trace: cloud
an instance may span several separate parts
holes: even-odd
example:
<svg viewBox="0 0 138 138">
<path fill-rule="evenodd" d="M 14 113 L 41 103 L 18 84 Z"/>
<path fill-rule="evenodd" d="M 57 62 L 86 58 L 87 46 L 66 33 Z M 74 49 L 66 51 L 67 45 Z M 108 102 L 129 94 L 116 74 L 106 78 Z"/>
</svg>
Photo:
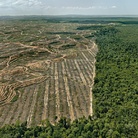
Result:
<svg viewBox="0 0 138 138">
<path fill-rule="evenodd" d="M 46 7 L 46 1 L 40 0 L 0 0 L 0 15 L 32 15 L 37 14 L 35 15 L 44 14 L 42 13 L 46 11 L 47 10 L 43 8 Z M 44 9 L 45 11 L 42 10 Z"/>
<path fill-rule="evenodd" d="M 78 10 L 86 10 L 95 9 L 97 7 L 93 6 L 87 7 L 81 7 L 77 6 L 75 7 L 62 7 L 62 9 L 66 9 L 69 10 L 67 9 Z"/>
<path fill-rule="evenodd" d="M 61 1 L 63 2 L 58 2 L 58 0 L 0 0 L 0 15 L 32 15 L 37 14 L 35 15 L 50 14 L 86 14 L 103 13 L 104 13 L 108 11 L 108 13 L 111 9 L 113 12 L 113 9 L 117 8 L 116 6 L 112 5 L 109 6 L 105 5 L 97 5 L 87 4 L 80 2 L 80 4 L 78 3 L 72 2 L 69 4 L 63 0 Z M 74 0 L 70 0 L 72 1 Z"/>
<path fill-rule="evenodd" d="M 14 0 L 16 1 L 12 2 L 12 5 L 15 6 L 30 6 L 28 7 L 33 6 L 41 6 L 42 4 L 43 3 L 39 0 Z"/>
<path fill-rule="evenodd" d="M 20 7 L 18 8 L 22 7 L 26 7 L 27 9 L 27 7 L 36 6 L 38 7 L 43 5 L 41 1 L 42 0 L 1 0 L 0 3 L 0 8 L 4 7 L 11 8 L 16 8 Z"/>
<path fill-rule="evenodd" d="M 82 7 L 76 6 L 74 7 L 70 6 L 68 7 L 62 7 L 62 9 L 67 10 L 108 10 L 106 9 L 114 8 L 114 9 L 118 7 L 115 6 L 110 6 L 112 7 L 106 6 L 96 6 Z M 52 8 L 52 7 L 51 6 L 51 8 Z M 58 8 L 59 8 L 59 7 L 58 6 Z"/>
<path fill-rule="evenodd" d="M 115 6 L 110 7 L 114 9 L 118 7 Z"/>
</svg>

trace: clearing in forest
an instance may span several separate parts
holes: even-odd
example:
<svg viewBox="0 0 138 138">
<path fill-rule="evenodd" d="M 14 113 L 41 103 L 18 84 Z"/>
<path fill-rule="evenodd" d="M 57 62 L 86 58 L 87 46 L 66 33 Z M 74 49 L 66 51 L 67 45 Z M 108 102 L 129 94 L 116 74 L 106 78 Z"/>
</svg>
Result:
<svg viewBox="0 0 138 138">
<path fill-rule="evenodd" d="M 87 30 L 88 31 L 78 30 L 75 29 L 80 25 L 79 24 L 63 23 L 47 23 L 31 21 L 25 22 L 17 22 L 11 23 L 5 22 L 7 23 L 0 22 L 1 25 L 0 30 L 0 37 L 1 41 L 0 46 L 0 126 L 7 124 L 15 123 L 18 119 L 22 122 L 27 121 L 28 127 L 37 124 L 41 124 L 41 120 L 49 119 L 51 123 L 55 123 L 57 121 L 62 117 L 70 118 L 72 120 L 85 116 L 86 117 L 93 114 L 92 105 L 92 87 L 94 82 L 95 72 L 95 58 L 97 51 L 97 47 L 91 37 L 93 31 Z"/>
</svg>

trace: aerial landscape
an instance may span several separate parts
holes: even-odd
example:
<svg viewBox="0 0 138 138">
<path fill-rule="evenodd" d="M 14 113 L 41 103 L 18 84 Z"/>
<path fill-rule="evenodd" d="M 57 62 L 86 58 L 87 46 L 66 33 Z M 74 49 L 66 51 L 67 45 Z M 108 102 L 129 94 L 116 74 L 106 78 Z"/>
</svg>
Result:
<svg viewBox="0 0 138 138">
<path fill-rule="evenodd" d="M 3 38 L 1 45 L 1 65 L 1 72 L 0 76 L 1 84 L 1 105 L 5 105 L 1 108 L 1 117 L 0 121 L 1 125 L 9 123 L 15 123 L 16 120 L 19 120 L 23 122 L 27 120 L 29 126 L 32 124 L 40 124 L 41 120 L 49 119 L 52 123 L 56 122 L 55 117 L 59 118 L 63 116 L 71 119 L 72 120 L 85 116 L 92 115 L 92 95 L 91 90 L 93 85 L 95 73 L 95 57 L 98 50 L 96 44 L 90 39 L 92 31 L 86 30 L 87 31 L 79 30 L 75 30 L 80 24 L 64 23 L 45 23 L 45 21 L 25 21 L 25 23 L 21 21 L 16 21 L 10 24 L 2 23 L 5 25 L 1 25 L 1 38 Z"/>
<path fill-rule="evenodd" d="M 138 138 L 138 48 L 138 16 L 133 13 L 124 14 L 122 10 L 118 16 L 117 6 L 111 5 L 108 10 L 108 12 L 112 11 L 112 14 L 107 14 L 107 9 L 99 8 L 96 2 L 94 7 L 82 7 L 85 3 L 81 2 L 79 8 L 71 8 L 71 4 L 78 5 L 77 1 L 72 3 L 68 2 L 70 7 L 61 7 L 62 11 L 59 10 L 60 6 L 54 7 L 50 6 L 45 9 L 49 15 L 42 14 L 39 10 L 37 15 L 33 9 L 28 9 L 15 13 L 7 7 L 7 11 L 2 11 L 0 18 L 0 137 L 4 138 L 89 138 Z M 11 7 L 15 10 L 17 4 L 21 5 L 25 8 L 28 6 L 34 6 L 36 10 L 42 6 L 44 11 L 45 2 L 36 0 L 34 2 L 30 1 L 14 0 Z M 90 15 L 87 10 L 97 11 L 97 15 Z M 5 7 L 4 1 L 0 3 L 0 8 Z M 103 14 L 98 13 L 99 10 L 103 10 Z M 54 15 L 50 13 L 54 9 Z M 61 5 L 64 6 L 64 0 Z M 48 2 L 52 5 L 54 2 Z M 61 14 L 64 10 L 65 14 Z M 81 14 L 85 11 L 85 15 Z M 55 14 L 56 9 L 58 12 Z"/>
</svg>

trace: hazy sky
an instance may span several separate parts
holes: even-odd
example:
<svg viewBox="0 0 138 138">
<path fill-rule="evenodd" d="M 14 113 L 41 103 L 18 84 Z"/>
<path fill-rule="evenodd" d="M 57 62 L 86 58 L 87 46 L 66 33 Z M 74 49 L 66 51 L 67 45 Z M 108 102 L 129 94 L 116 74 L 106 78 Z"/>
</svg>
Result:
<svg viewBox="0 0 138 138">
<path fill-rule="evenodd" d="M 64 15 L 71 14 L 90 15 L 138 15 L 138 0 L 0 0 L 0 15 Z"/>
</svg>

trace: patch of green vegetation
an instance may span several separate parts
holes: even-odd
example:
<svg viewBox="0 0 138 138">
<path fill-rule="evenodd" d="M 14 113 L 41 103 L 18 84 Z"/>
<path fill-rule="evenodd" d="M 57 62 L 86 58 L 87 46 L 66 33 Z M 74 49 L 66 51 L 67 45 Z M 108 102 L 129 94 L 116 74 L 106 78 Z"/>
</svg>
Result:
<svg viewBox="0 0 138 138">
<path fill-rule="evenodd" d="M 127 25 L 131 24 L 129 25 L 134 24 L 138 24 L 138 21 L 119 21 L 119 23 L 124 24 L 129 24 Z"/>
<path fill-rule="evenodd" d="M 66 44 L 68 45 L 64 45 L 58 49 L 63 50 L 64 50 L 72 48 L 76 46 L 75 44 Z"/>
<path fill-rule="evenodd" d="M 106 26 L 100 25 L 90 25 L 88 26 L 81 26 L 76 29 L 79 30 L 95 30 L 100 29 Z"/>
<path fill-rule="evenodd" d="M 138 26 L 133 26 L 128 26 L 113 28 L 104 28 L 96 33 L 97 37 L 97 43 L 99 48 L 99 52 L 96 58 L 97 59 L 96 68 L 96 75 L 94 87 L 93 91 L 94 101 L 94 113 L 99 121 L 99 125 L 103 125 L 100 130 L 103 131 L 102 137 L 107 137 L 109 133 L 114 133 L 115 131 L 118 135 L 118 137 L 137 137 L 138 127 L 136 120 L 137 120 L 138 106 L 138 97 L 137 99 L 138 91 L 138 84 L 137 86 L 138 76 L 137 64 L 138 62 L 138 43 L 137 38 L 138 30 Z"/>
<path fill-rule="evenodd" d="M 80 39 L 81 41 L 82 37 L 81 35 L 71 35 L 70 38 L 74 39 L 79 41 Z"/>
<path fill-rule="evenodd" d="M 47 32 L 47 34 L 62 34 L 66 35 L 70 34 L 71 35 L 76 33 L 72 32 Z"/>
<path fill-rule="evenodd" d="M 16 102 L 17 101 L 19 97 L 19 93 L 16 93 L 16 94 L 12 100 L 10 101 L 12 102 Z"/>
</svg>

